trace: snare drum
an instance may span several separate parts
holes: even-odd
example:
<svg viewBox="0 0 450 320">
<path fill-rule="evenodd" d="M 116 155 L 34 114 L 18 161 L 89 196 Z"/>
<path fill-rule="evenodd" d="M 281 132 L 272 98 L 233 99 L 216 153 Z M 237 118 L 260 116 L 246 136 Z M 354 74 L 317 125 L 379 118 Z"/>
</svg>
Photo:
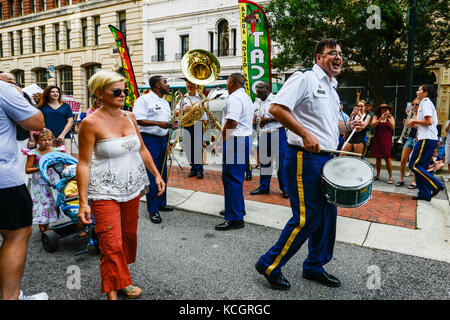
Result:
<svg viewBox="0 0 450 320">
<path fill-rule="evenodd" d="M 352 157 L 337 157 L 326 162 L 323 168 L 322 181 L 323 192 L 328 202 L 340 207 L 355 208 L 363 205 L 369 201 L 372 197 L 373 168 L 368 162 L 358 158 Z"/>
</svg>

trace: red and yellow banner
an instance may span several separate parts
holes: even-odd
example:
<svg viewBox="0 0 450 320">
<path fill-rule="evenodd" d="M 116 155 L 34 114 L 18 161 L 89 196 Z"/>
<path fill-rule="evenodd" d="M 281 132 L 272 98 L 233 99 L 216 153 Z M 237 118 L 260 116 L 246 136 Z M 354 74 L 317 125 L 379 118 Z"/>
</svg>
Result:
<svg viewBox="0 0 450 320">
<path fill-rule="evenodd" d="M 268 82 L 272 87 L 271 64 L 271 46 L 268 21 L 265 13 L 261 6 L 251 1 L 245 0 L 238 0 L 241 30 L 242 59 L 245 82 L 245 89 L 254 102 L 256 95 L 256 85 L 258 81 Z"/>
<path fill-rule="evenodd" d="M 108 25 L 114 37 L 120 56 L 123 70 L 125 78 L 125 88 L 128 88 L 129 93 L 125 100 L 125 107 L 132 109 L 134 103 L 139 96 L 139 94 L 136 80 L 130 57 L 129 58 L 128 48 L 126 44 L 126 41 L 121 31 L 112 25 Z"/>
</svg>

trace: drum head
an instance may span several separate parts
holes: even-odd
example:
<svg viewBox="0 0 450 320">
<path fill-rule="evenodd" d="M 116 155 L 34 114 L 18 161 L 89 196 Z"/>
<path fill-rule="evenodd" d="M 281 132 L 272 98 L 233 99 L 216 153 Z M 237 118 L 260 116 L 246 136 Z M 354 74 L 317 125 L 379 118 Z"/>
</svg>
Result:
<svg viewBox="0 0 450 320">
<path fill-rule="evenodd" d="M 370 164 L 362 159 L 344 156 L 346 157 L 340 157 L 334 158 L 325 163 L 323 170 L 323 177 L 335 185 L 345 187 L 356 187 L 364 185 L 373 180 L 373 170 Z"/>
</svg>

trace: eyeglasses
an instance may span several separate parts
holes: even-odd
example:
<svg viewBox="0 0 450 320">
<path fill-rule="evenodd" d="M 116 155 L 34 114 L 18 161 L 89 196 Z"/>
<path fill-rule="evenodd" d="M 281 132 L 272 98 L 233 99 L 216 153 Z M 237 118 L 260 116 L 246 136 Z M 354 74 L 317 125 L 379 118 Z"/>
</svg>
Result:
<svg viewBox="0 0 450 320">
<path fill-rule="evenodd" d="M 116 89 L 112 90 L 112 92 L 114 97 L 119 97 L 122 93 L 122 91 L 125 96 L 127 96 L 129 94 L 129 90 L 127 89 L 121 90 L 123 89 Z"/>
<path fill-rule="evenodd" d="M 344 57 L 343 54 L 343 52 L 339 51 L 334 50 L 327 52 L 321 54 L 324 54 L 334 57 L 338 56 L 342 58 Z"/>
</svg>

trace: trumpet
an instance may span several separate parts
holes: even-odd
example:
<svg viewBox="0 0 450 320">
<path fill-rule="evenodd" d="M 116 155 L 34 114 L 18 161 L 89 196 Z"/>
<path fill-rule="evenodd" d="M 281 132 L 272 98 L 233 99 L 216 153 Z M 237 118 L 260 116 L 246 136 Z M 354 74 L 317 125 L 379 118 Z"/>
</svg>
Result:
<svg viewBox="0 0 450 320">
<path fill-rule="evenodd" d="M 414 114 L 414 112 L 412 109 L 408 114 L 407 118 L 406 118 L 404 126 L 399 139 L 398 142 L 400 144 L 404 144 L 403 139 L 407 138 L 409 135 L 412 127 L 408 127 L 407 125 L 409 121 L 410 121 Z"/>
</svg>

